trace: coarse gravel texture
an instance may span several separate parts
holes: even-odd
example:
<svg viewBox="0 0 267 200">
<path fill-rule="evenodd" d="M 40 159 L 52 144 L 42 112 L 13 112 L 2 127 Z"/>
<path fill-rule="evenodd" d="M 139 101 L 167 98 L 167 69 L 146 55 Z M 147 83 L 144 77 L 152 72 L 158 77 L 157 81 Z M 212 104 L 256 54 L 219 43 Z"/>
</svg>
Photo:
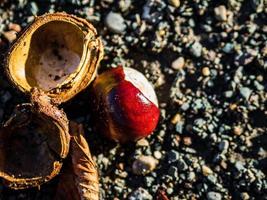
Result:
<svg viewBox="0 0 267 200">
<path fill-rule="evenodd" d="M 86 18 L 96 26 L 105 46 L 105 55 L 100 68 L 100 72 L 108 68 L 120 65 L 133 67 L 143 72 L 154 85 L 160 102 L 161 116 L 160 122 L 153 135 L 134 144 L 120 146 L 105 139 L 95 131 L 90 112 L 90 89 L 86 90 L 62 106 L 70 119 L 83 123 L 86 129 L 86 136 L 99 167 L 101 192 L 101 199 L 117 200 L 122 199 L 139 200 L 163 198 L 163 192 L 170 200 L 187 199 L 206 199 L 210 200 L 231 199 L 267 199 L 267 32 L 267 0 L 183 0 L 149 0 L 145 1 L 131 0 L 57 0 L 32 1 L 28 0 L 0 0 L 0 60 L 2 61 L 9 44 L 14 38 L 14 26 L 10 27 L 10 23 L 18 24 L 23 28 L 34 19 L 33 15 L 40 15 L 47 12 L 64 11 Z M 16 104 L 29 101 L 24 95 L 14 89 L 7 80 L 3 72 L 3 62 L 0 62 L 1 67 L 0 80 L 0 121 L 6 120 Z M 8 200 L 19 199 L 52 199 L 58 179 L 55 179 L 39 188 L 20 191 L 12 191 L 0 185 L 0 199 Z M 142 163 L 142 156 L 149 156 L 151 161 Z"/>
</svg>

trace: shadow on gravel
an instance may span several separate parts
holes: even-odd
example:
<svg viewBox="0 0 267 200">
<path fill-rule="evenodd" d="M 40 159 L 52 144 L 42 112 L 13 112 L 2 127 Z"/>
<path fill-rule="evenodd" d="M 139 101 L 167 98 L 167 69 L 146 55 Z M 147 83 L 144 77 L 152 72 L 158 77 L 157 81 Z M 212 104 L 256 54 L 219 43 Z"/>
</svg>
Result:
<svg viewBox="0 0 267 200">
<path fill-rule="evenodd" d="M 252 125 L 259 128 L 263 128 L 267 127 L 267 116 L 263 110 L 257 109 L 258 110 L 251 111 L 249 114 L 249 118 Z"/>
</svg>

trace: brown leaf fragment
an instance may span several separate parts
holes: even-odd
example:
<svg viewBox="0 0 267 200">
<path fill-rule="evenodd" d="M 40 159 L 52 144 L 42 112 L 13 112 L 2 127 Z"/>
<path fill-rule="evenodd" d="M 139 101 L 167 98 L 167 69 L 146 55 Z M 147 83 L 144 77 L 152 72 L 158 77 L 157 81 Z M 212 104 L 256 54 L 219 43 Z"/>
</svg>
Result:
<svg viewBox="0 0 267 200">
<path fill-rule="evenodd" d="M 71 121 L 70 126 L 70 133 L 71 137 L 70 148 L 70 154 L 68 158 L 67 162 L 63 167 L 63 171 L 61 175 L 55 198 L 57 200 L 99 200 L 99 185 L 98 178 L 97 167 L 95 163 L 92 158 L 89 148 L 88 144 L 84 137 L 84 133 L 82 125 Z"/>
</svg>

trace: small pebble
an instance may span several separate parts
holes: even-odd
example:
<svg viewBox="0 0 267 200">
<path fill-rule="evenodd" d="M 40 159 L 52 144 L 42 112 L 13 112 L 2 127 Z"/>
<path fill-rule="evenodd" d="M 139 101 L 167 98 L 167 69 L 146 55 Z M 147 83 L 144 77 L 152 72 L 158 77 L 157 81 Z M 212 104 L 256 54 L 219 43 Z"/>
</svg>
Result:
<svg viewBox="0 0 267 200">
<path fill-rule="evenodd" d="M 202 72 L 203 76 L 209 76 L 210 75 L 210 71 L 208 67 L 204 67 L 203 69 L 202 67 Z"/>
<path fill-rule="evenodd" d="M 173 192 L 173 188 L 169 187 L 169 189 L 168 187 L 166 191 L 168 195 L 171 195 Z"/>
<path fill-rule="evenodd" d="M 226 140 L 222 140 L 224 141 L 220 142 L 219 146 L 219 150 L 223 152 L 221 153 L 226 153 L 228 150 L 229 146 L 229 142 Z"/>
<path fill-rule="evenodd" d="M 241 161 L 237 161 L 234 166 L 235 166 L 236 169 L 240 172 L 242 172 L 245 168 L 242 162 Z"/>
<path fill-rule="evenodd" d="M 21 26 L 19 24 L 11 23 L 8 25 L 8 29 L 11 30 L 18 32 L 22 31 L 21 30 Z"/>
<path fill-rule="evenodd" d="M 140 175 L 144 175 L 149 173 L 153 171 L 156 167 L 158 163 L 158 160 L 151 156 L 145 156 L 143 155 L 141 156 L 133 162 L 132 169 L 134 174 Z"/>
<path fill-rule="evenodd" d="M 172 62 L 171 66 L 174 70 L 178 70 L 183 68 L 185 64 L 185 59 L 182 57 L 180 57 L 178 58 Z"/>
<path fill-rule="evenodd" d="M 240 87 L 240 93 L 243 98 L 247 100 L 248 100 L 252 92 L 250 89 L 251 88 L 246 87 L 242 87 L 241 89 Z"/>
<path fill-rule="evenodd" d="M 162 157 L 162 153 L 159 151 L 155 151 L 153 154 L 156 159 L 160 160 Z"/>
<path fill-rule="evenodd" d="M 151 187 L 154 181 L 154 178 L 149 176 L 145 176 L 144 179 L 144 181 L 147 187 Z"/>
<path fill-rule="evenodd" d="M 143 188 L 139 187 L 138 189 L 133 192 L 129 195 L 128 200 L 152 200 L 153 198 L 149 193 L 148 191 Z"/>
<path fill-rule="evenodd" d="M 253 8 L 254 8 L 256 12 L 262 12 L 263 9 L 266 5 L 263 4 L 267 4 L 265 0 L 265 2 L 262 0 L 251 0 L 250 3 L 252 7 Z"/>
<path fill-rule="evenodd" d="M 234 91 L 227 91 L 224 93 L 225 97 L 230 98 L 232 97 L 234 93 L 232 92 Z"/>
<path fill-rule="evenodd" d="M 182 110 L 185 111 L 189 109 L 190 105 L 189 103 L 184 103 L 181 107 Z"/>
<path fill-rule="evenodd" d="M 217 20 L 222 21 L 226 21 L 227 19 L 227 10 L 225 6 L 223 5 L 221 5 L 219 6 L 214 9 L 215 16 Z"/>
<path fill-rule="evenodd" d="M 180 0 L 168 0 L 168 3 L 176 8 L 178 8 L 180 5 Z"/>
<path fill-rule="evenodd" d="M 109 163 L 110 163 L 108 158 L 104 157 L 102 159 L 103 168 L 106 169 L 108 168 Z"/>
<path fill-rule="evenodd" d="M 109 30 L 115 33 L 119 33 L 120 34 L 124 33 L 125 29 L 126 29 L 126 25 L 124 21 L 124 19 L 120 13 L 110 12 L 109 12 L 105 19 L 105 23 Z"/>
<path fill-rule="evenodd" d="M 184 137 L 183 140 L 183 144 L 187 146 L 190 146 L 192 144 L 192 140 L 191 137 Z"/>
<path fill-rule="evenodd" d="M 17 37 L 16 33 L 18 33 L 16 31 L 12 30 L 11 31 L 7 31 L 3 33 L 3 36 L 10 42 L 8 43 L 12 43 Z"/>
<path fill-rule="evenodd" d="M 178 177 L 178 171 L 177 167 L 173 166 L 171 166 L 168 171 L 168 174 L 174 178 Z"/>
<path fill-rule="evenodd" d="M 180 114 L 178 113 L 176 114 L 172 117 L 171 122 L 173 124 L 175 124 L 181 121 L 182 118 Z"/>
<path fill-rule="evenodd" d="M 33 15 L 37 15 L 39 11 L 37 4 L 35 2 L 31 2 L 30 5 L 30 10 L 32 14 Z"/>
<path fill-rule="evenodd" d="M 177 162 L 177 166 L 179 170 L 180 171 L 184 171 L 188 169 L 188 165 L 186 163 L 183 159 L 179 159 Z"/>
<path fill-rule="evenodd" d="M 132 0 L 120 0 L 119 2 L 119 6 L 122 12 L 124 12 L 128 11 L 132 3 Z"/>
<path fill-rule="evenodd" d="M 250 198 L 249 194 L 247 192 L 243 192 L 242 194 L 241 192 L 241 199 L 244 200 L 249 200 Z"/>
<path fill-rule="evenodd" d="M 235 46 L 231 43 L 227 43 L 223 48 L 222 50 L 226 53 L 231 53 L 233 51 L 234 47 Z"/>
<path fill-rule="evenodd" d="M 198 57 L 200 57 L 202 52 L 202 46 L 199 42 L 195 42 L 191 45 L 190 50 L 190 52 L 193 56 Z"/>
<path fill-rule="evenodd" d="M 212 192 L 208 192 L 207 195 L 207 199 L 210 200 L 221 200 L 222 198 L 222 197 L 220 193 L 211 191 Z"/>
<path fill-rule="evenodd" d="M 117 167 L 118 169 L 123 170 L 124 170 L 124 163 L 122 162 L 118 164 Z"/>
<path fill-rule="evenodd" d="M 168 154 L 168 161 L 169 163 L 176 162 L 179 158 L 179 153 L 176 151 L 175 150 L 171 150 Z"/>
<path fill-rule="evenodd" d="M 144 138 L 139 140 L 138 140 L 136 144 L 138 146 L 142 147 L 149 146 L 149 142 Z"/>
<path fill-rule="evenodd" d="M 189 172 L 188 177 L 188 181 L 193 182 L 195 181 L 196 177 L 196 176 L 195 172 Z"/>
<path fill-rule="evenodd" d="M 183 130 L 184 126 L 183 128 L 184 124 L 183 122 L 178 122 L 176 125 L 176 132 L 180 134 L 184 133 L 183 132 Z"/>
<path fill-rule="evenodd" d="M 209 167 L 204 165 L 203 167 L 202 165 L 202 174 L 205 176 L 207 176 L 213 173 L 213 172 Z"/>
</svg>

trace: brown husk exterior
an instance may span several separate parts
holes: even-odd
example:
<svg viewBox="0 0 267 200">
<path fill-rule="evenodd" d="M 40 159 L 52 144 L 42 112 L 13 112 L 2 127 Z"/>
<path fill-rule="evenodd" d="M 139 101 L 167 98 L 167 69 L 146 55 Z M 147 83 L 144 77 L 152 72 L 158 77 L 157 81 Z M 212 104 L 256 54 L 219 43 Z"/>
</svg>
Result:
<svg viewBox="0 0 267 200">
<path fill-rule="evenodd" d="M 97 168 L 96 164 L 93 160 L 90 152 L 88 144 L 83 135 L 84 135 L 83 129 L 82 125 L 71 122 L 70 125 L 70 133 L 71 137 L 70 146 L 70 153 L 66 163 L 64 165 L 57 190 L 55 200 L 99 200 L 99 185 Z"/>
<path fill-rule="evenodd" d="M 58 104 L 62 103 L 67 101 L 73 97 L 78 93 L 84 89 L 93 81 L 95 77 L 97 72 L 97 68 L 100 62 L 103 57 L 103 46 L 101 41 L 97 34 L 96 29 L 86 20 L 73 15 L 67 14 L 63 12 L 61 13 L 45 14 L 36 18 L 24 31 L 22 31 L 20 35 L 8 52 L 6 56 L 5 69 L 7 76 L 11 82 L 14 87 L 20 90 L 25 93 L 29 93 L 31 90 L 26 90 L 20 82 L 15 81 L 9 68 L 10 56 L 15 49 L 24 42 L 23 40 L 26 36 L 39 27 L 44 24 L 53 21 L 59 21 L 68 22 L 74 25 L 79 27 L 83 32 L 85 36 L 83 52 L 84 60 L 81 59 L 80 65 L 82 65 L 82 69 L 77 73 L 73 76 L 67 79 L 67 81 L 55 88 L 45 93 Z"/>
<path fill-rule="evenodd" d="M 68 121 L 66 116 L 63 111 L 59 110 L 55 106 L 51 104 L 50 99 L 42 92 L 35 88 L 32 92 L 31 103 L 23 104 L 18 105 L 15 109 L 13 114 L 0 130 L 0 176 L 3 180 L 4 185 L 13 189 L 23 189 L 38 186 L 50 180 L 58 174 L 61 168 L 62 164 L 62 159 L 66 157 L 68 153 L 69 149 L 69 145 L 70 137 L 68 131 Z M 60 131 L 57 133 L 52 133 L 53 137 L 48 138 L 49 147 L 49 151 L 52 151 L 51 154 L 55 154 L 57 155 L 54 160 L 52 166 L 53 170 L 50 171 L 46 169 L 39 169 L 46 175 L 40 176 L 34 176 L 30 177 L 16 176 L 13 174 L 9 174 L 12 169 L 6 168 L 7 164 L 5 162 L 8 155 L 4 154 L 5 150 L 3 147 L 7 137 L 9 137 L 9 133 L 13 133 L 12 131 L 17 129 L 19 132 L 23 126 L 27 125 L 31 121 L 35 120 L 36 118 L 31 116 L 37 116 L 50 123 L 56 124 Z M 36 163 L 28 163 L 29 170 Z M 56 141 L 60 141 L 60 144 L 54 142 Z M 47 133 L 51 130 L 47 129 Z"/>
</svg>

